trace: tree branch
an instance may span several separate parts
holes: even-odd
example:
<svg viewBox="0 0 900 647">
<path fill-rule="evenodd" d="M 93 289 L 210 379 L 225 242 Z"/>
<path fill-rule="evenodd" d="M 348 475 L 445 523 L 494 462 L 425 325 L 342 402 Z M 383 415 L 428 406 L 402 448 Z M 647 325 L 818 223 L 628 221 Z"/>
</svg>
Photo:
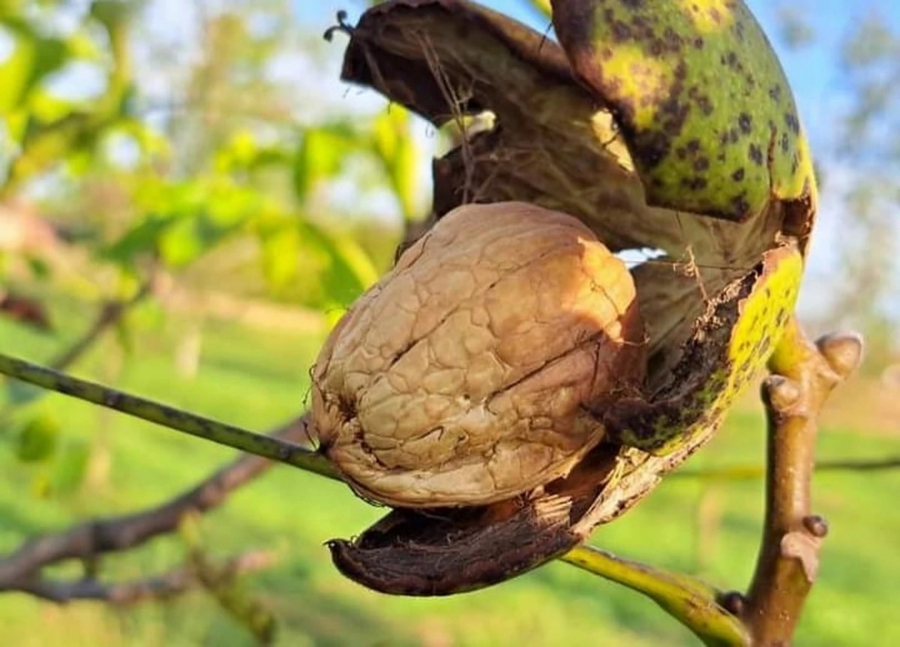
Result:
<svg viewBox="0 0 900 647">
<path fill-rule="evenodd" d="M 754 647 L 782 647 L 790 643 L 804 603 L 818 572 L 819 547 L 828 530 L 825 521 L 810 512 L 810 487 L 815 465 L 814 451 L 817 432 L 817 416 L 829 392 L 856 368 L 861 359 L 862 343 L 858 335 L 838 334 L 824 337 L 815 344 L 809 342 L 793 318 L 769 363 L 772 375 L 764 381 L 762 392 L 768 418 L 768 453 L 766 483 L 766 511 L 762 543 L 755 573 L 741 615 L 751 634 Z"/>
<path fill-rule="evenodd" d="M 39 585 L 46 588 L 46 582 L 39 579 L 40 571 L 45 567 L 69 559 L 90 560 L 106 553 L 128 550 L 158 536 L 175 531 L 187 515 L 207 512 L 221 505 L 232 492 L 258 476 L 274 464 L 264 458 L 253 455 L 243 455 L 207 478 L 191 489 L 157 507 L 127 515 L 97 519 L 80 524 L 62 532 L 34 538 L 9 555 L 0 559 L 0 591 L 20 590 L 39 595 L 38 590 L 51 590 L 44 588 L 32 590 L 28 588 Z M 308 437 L 308 418 L 302 416 L 274 431 L 272 435 L 284 441 L 301 442 Z"/>
<path fill-rule="evenodd" d="M 41 578 L 23 583 L 19 586 L 6 588 L 0 587 L 0 591 L 19 591 L 41 599 L 60 604 L 81 600 L 101 601 L 120 606 L 130 605 L 150 600 L 164 600 L 192 589 L 208 587 L 206 583 L 193 565 L 187 565 L 159 576 L 119 583 L 104 583 L 92 578 L 67 581 Z M 242 574 L 254 572 L 270 566 L 276 561 L 271 553 L 256 551 L 238 556 L 215 568 L 220 572 L 225 573 L 232 578 Z"/>
</svg>

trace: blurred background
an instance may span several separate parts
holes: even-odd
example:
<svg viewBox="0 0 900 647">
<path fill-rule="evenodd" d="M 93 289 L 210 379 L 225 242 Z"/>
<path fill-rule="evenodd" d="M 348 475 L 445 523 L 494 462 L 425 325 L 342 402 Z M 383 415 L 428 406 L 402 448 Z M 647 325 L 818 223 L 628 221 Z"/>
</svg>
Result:
<svg viewBox="0 0 900 647">
<path fill-rule="evenodd" d="M 449 137 L 372 93 L 338 82 L 345 37 L 321 38 L 343 8 L 353 23 L 367 4 L 359 1 L 248 0 L 134 1 L 3 0 L 0 4 L 0 348 L 261 432 L 298 415 L 306 407 L 309 368 L 327 331 L 350 303 L 390 265 L 398 239 L 430 206 L 430 158 L 449 147 Z M 104 561 L 103 577 L 121 582 L 178 569 L 198 544 L 211 560 L 264 550 L 268 566 L 238 579 L 233 591 L 243 604 L 230 605 L 203 587 L 170 599 L 130 605 L 88 602 L 59 605 L 0 590 L 0 643 L 12 645 L 253 645 L 260 634 L 250 615 L 276 625 L 278 645 L 544 645 L 590 641 L 608 645 L 692 645 L 695 640 L 649 601 L 563 564 L 553 564 L 487 591 L 435 600 L 386 598 L 347 582 L 332 568 L 323 541 L 352 535 L 381 515 L 337 484 L 279 467 L 235 494 L 224 507 L 173 534 Z M 897 215 L 900 194 L 900 6 L 889 0 L 748 0 L 782 58 L 815 154 L 822 190 L 821 211 L 801 304 L 801 318 L 814 334 L 848 326 L 866 333 L 869 351 L 861 375 L 838 392 L 824 413 L 821 460 L 900 458 L 900 306 Z M 0 400 L 0 554 L 11 552 L 29 535 L 57 530 L 89 517 L 128 512 L 170 499 L 234 456 L 232 452 L 86 405 L 6 382 Z M 707 476 L 672 477 L 627 517 L 596 532 L 593 542 L 628 557 L 699 575 L 724 588 L 744 588 L 753 570 L 762 516 L 761 480 L 750 467 L 763 464 L 763 418 L 753 392 L 739 404 L 717 439 L 687 465 Z M 821 471 L 815 483 L 815 508 L 832 522 L 819 576 L 801 625 L 797 645 L 900 644 L 900 566 L 897 470 Z M 488 0 L 484 3 L 548 32 L 548 20 L 526 0 Z M 60 577 L 78 576 L 78 564 L 53 571 Z"/>
</svg>

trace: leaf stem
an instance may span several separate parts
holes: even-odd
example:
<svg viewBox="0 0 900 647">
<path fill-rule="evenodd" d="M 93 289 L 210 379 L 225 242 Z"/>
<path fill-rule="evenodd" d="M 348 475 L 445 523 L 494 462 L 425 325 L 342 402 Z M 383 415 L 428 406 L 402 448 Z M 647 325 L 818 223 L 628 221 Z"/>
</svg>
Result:
<svg viewBox="0 0 900 647">
<path fill-rule="evenodd" d="M 332 465 L 322 454 L 291 442 L 259 434 L 130 394 L 124 393 L 102 385 L 70 376 L 60 372 L 0 353 L 0 373 L 21 381 L 127 414 L 184 433 L 335 479 L 340 479 Z"/>
<path fill-rule="evenodd" d="M 687 627 L 707 645 L 713 647 L 737 647 L 749 645 L 749 637 L 740 619 L 731 613 L 720 604 L 724 596 L 720 591 L 705 582 L 687 575 L 675 573 L 618 557 L 607 552 L 590 546 L 579 546 L 559 559 L 639 592 L 652 599 L 670 615 Z"/>
</svg>

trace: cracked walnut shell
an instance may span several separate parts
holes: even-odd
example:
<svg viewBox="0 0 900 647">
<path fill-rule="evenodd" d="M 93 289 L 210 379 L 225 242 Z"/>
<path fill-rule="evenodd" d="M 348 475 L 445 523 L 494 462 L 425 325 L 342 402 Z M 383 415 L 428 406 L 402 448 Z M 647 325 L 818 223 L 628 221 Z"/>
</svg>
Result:
<svg viewBox="0 0 900 647">
<path fill-rule="evenodd" d="M 329 337 L 313 371 L 313 421 L 320 448 L 361 496 L 399 507 L 464 506 L 486 504 L 519 495 L 567 474 L 577 462 L 605 437 L 601 414 L 612 401 L 635 393 L 643 380 L 646 362 L 644 338 L 634 284 L 626 267 L 576 218 L 522 202 L 462 206 L 449 213 L 402 255 L 395 267 L 349 309 Z"/>
</svg>

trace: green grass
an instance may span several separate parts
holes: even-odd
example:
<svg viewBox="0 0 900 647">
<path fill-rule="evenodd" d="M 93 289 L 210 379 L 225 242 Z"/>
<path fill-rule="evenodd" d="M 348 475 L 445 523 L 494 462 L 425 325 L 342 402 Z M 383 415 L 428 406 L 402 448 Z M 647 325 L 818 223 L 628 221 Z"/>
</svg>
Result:
<svg viewBox="0 0 900 647">
<path fill-rule="evenodd" d="M 201 520 L 199 529 L 214 554 L 223 557 L 251 548 L 274 549 L 280 558 L 274 567 L 246 578 L 246 587 L 275 613 L 279 623 L 279 645 L 442 646 L 597 644 L 616 646 L 695 645 L 696 641 L 654 605 L 635 594 L 559 562 L 485 591 L 442 599 L 393 598 L 371 593 L 342 578 L 331 566 L 323 541 L 353 535 L 384 512 L 355 499 L 345 487 L 281 466 L 236 494 L 225 506 Z M 181 491 L 233 456 L 230 451 L 54 395 L 35 403 L 63 422 L 66 441 L 87 443 L 93 448 L 88 476 L 77 492 L 38 495 L 35 484 L 43 468 L 19 463 L 6 446 L 0 445 L 0 550 L 11 550 L 29 534 L 56 529 L 88 516 L 127 511 L 155 504 Z M 74 369 L 76 373 L 114 382 L 117 386 L 256 430 L 265 430 L 303 409 L 308 387 L 308 368 L 322 339 L 320 334 L 253 331 L 222 323 L 207 324 L 200 370 L 194 380 L 178 376 L 173 359 L 180 324 L 176 319 L 162 325 L 139 313 L 134 353 L 123 359 L 112 339 L 105 341 Z M 900 495 L 900 473 L 820 474 L 815 485 L 816 510 L 830 519 L 832 531 L 824 546 L 820 579 L 808 604 L 796 645 L 900 644 L 896 610 L 900 605 L 900 517 L 894 510 Z M 701 575 L 721 587 L 744 588 L 750 576 L 756 555 L 762 507 L 760 482 L 713 482 L 671 478 L 623 519 L 598 530 L 592 541 L 622 555 Z M 205 594 L 198 591 L 168 602 L 117 609 L 89 602 L 59 607 L 16 594 L 0 595 L 0 644 L 21 646 L 92 645 L 235 647 L 254 644 L 252 638 Z M 741 464 L 762 460 L 762 418 L 755 410 L 736 411 L 716 441 L 690 461 L 690 466 Z M 186 548 L 181 538 L 173 535 L 104 562 L 104 575 L 124 579 L 165 570 L 182 564 Z M 49 357 L 84 325 L 86 318 L 75 309 L 63 307 L 56 315 L 68 331 L 56 337 L 41 336 L 0 320 L 0 347 L 37 361 Z M 900 438 L 867 433 L 864 410 L 855 429 L 824 427 L 820 456 L 876 456 L 900 453 Z"/>
</svg>

